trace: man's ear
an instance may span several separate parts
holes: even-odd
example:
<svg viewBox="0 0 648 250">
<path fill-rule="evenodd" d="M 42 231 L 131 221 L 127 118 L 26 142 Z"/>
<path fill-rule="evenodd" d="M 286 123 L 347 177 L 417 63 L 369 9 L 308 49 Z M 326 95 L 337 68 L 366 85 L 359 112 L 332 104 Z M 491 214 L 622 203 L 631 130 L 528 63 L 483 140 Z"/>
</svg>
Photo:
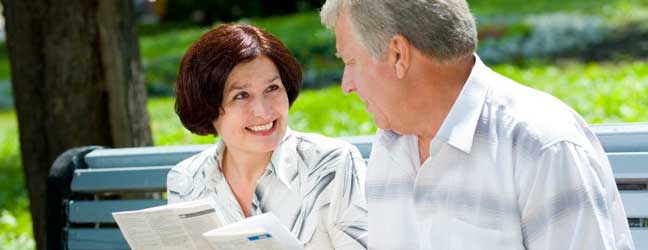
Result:
<svg viewBox="0 0 648 250">
<path fill-rule="evenodd" d="M 407 73 L 410 67 L 411 63 L 411 50 L 409 41 L 405 37 L 401 35 L 396 35 L 391 38 L 389 43 L 388 50 L 388 58 L 390 65 L 393 65 L 395 72 L 396 77 L 399 79 L 403 79 Z"/>
</svg>

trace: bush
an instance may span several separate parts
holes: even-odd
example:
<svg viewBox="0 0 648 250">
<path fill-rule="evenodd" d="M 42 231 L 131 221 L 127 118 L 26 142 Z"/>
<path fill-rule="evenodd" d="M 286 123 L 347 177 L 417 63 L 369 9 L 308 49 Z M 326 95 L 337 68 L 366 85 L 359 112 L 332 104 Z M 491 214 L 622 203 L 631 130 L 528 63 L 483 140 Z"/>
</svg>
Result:
<svg viewBox="0 0 648 250">
<path fill-rule="evenodd" d="M 546 57 L 555 56 L 565 51 L 576 52 L 584 51 L 587 47 L 602 41 L 603 37 L 607 35 L 608 29 L 601 18 L 592 16 L 584 16 L 561 13 L 552 14 L 537 16 L 531 16 L 527 21 L 533 29 L 522 46 L 522 55 L 528 58 Z"/>
<path fill-rule="evenodd" d="M 6 81 L 0 81 L 0 110 L 3 109 L 9 109 L 13 107 L 13 101 L 11 89 L 11 85 L 9 81 L 5 80 Z"/>
<path fill-rule="evenodd" d="M 610 34 L 610 28 L 606 26 L 602 18 L 593 16 L 586 16 L 575 14 L 557 13 L 528 16 L 522 23 L 514 24 L 495 24 L 503 27 L 504 32 L 501 36 L 487 37 L 480 43 L 479 54 L 486 62 L 499 64 L 519 61 L 525 59 L 534 59 L 553 58 L 565 55 L 578 57 L 590 47 L 600 43 Z M 481 30 L 488 29 L 489 25 L 482 25 Z"/>
</svg>

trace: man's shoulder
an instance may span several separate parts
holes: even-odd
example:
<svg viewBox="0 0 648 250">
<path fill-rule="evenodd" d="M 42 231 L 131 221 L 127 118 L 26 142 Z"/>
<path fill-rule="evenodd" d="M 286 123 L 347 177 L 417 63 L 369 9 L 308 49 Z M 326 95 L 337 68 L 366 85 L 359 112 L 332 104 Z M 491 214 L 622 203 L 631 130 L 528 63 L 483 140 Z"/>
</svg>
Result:
<svg viewBox="0 0 648 250">
<path fill-rule="evenodd" d="M 496 128 L 494 131 L 500 136 L 507 136 L 514 140 L 513 143 L 523 144 L 529 146 L 533 145 L 539 150 L 557 142 L 568 141 L 580 145 L 585 145 L 589 144 L 586 134 L 588 130 L 586 123 L 577 112 L 557 98 L 545 92 L 525 86 L 505 77 L 501 76 L 498 81 L 493 83 L 482 112 L 481 127 L 488 126 Z"/>
</svg>

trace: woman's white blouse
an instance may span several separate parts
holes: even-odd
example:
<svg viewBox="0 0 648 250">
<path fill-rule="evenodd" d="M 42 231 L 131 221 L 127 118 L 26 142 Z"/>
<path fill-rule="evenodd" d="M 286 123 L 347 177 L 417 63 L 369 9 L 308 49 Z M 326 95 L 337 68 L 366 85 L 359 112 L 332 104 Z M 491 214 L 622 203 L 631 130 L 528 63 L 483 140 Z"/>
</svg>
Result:
<svg viewBox="0 0 648 250">
<path fill-rule="evenodd" d="M 305 245 L 306 249 L 366 249 L 367 235 L 367 211 L 364 191 L 365 165 L 361 155 L 354 146 L 346 142 L 314 134 L 301 133 L 287 129 L 286 134 L 274 152 L 264 174 L 258 179 L 251 209 L 252 215 L 271 212 Z M 221 140 L 217 144 L 181 162 L 170 170 L 167 179 L 168 202 L 172 203 L 194 200 L 212 196 L 220 217 L 225 225 L 245 218 L 221 170 L 222 157 L 225 147 Z"/>
</svg>

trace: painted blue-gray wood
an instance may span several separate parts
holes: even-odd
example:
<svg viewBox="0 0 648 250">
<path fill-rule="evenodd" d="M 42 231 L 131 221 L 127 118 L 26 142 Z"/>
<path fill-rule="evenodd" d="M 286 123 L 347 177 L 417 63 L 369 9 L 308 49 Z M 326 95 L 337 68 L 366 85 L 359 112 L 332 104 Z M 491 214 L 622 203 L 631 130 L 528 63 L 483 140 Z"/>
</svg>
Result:
<svg viewBox="0 0 648 250">
<path fill-rule="evenodd" d="M 647 250 L 648 248 L 648 228 L 631 228 L 631 232 L 635 246 L 635 250 Z"/>
<path fill-rule="evenodd" d="M 68 207 L 68 220 L 73 223 L 114 223 L 114 219 L 111 214 L 115 212 L 136 210 L 163 205 L 167 204 L 167 201 L 163 199 L 150 199 L 148 200 L 97 200 L 69 201 L 67 205 Z"/>
<path fill-rule="evenodd" d="M 93 151 L 86 155 L 84 159 L 89 168 L 116 168 L 125 167 L 148 166 L 153 166 L 174 165 L 183 160 L 211 146 L 206 144 L 203 145 L 169 146 L 147 147 L 124 148 L 106 149 L 101 149 Z"/>
<path fill-rule="evenodd" d="M 84 192 L 121 191 L 138 190 L 164 191 L 166 188 L 166 176 L 169 170 L 173 166 L 150 166 L 148 167 L 133 167 L 111 168 L 87 169 L 80 169 L 76 170 L 72 183 L 72 190 L 76 192 Z M 627 153 L 612 153 L 608 154 L 617 181 L 625 183 L 648 183 L 648 153 L 644 152 L 631 152 Z M 367 149 L 367 144 L 360 144 L 362 148 Z"/>
<path fill-rule="evenodd" d="M 75 192 L 88 193 L 110 191 L 166 191 L 166 177 L 168 172 L 172 166 L 152 166 L 150 167 L 133 167 L 97 169 L 77 169 L 74 174 L 71 186 L 71 190 Z"/>
<path fill-rule="evenodd" d="M 88 168 L 117 168 L 128 167 L 151 166 L 174 165 L 183 160 L 207 148 L 212 145 L 204 145 L 169 146 L 149 147 L 117 148 L 101 149 L 95 150 L 87 154 L 84 158 Z M 373 140 L 373 136 L 355 136 L 339 138 L 355 144 L 365 159 L 368 158 L 371 150 L 371 144 Z"/>
<path fill-rule="evenodd" d="M 617 153 L 609 153 L 607 154 L 614 172 L 615 179 L 624 183 L 648 183 L 648 152 L 627 152 L 621 153 L 615 152 Z"/>
<path fill-rule="evenodd" d="M 648 123 L 619 123 L 617 124 L 600 124 L 592 125 L 591 127 L 593 131 L 597 136 L 601 142 L 606 152 L 644 152 L 648 151 Z"/>
<path fill-rule="evenodd" d="M 625 209 L 626 215 L 629 218 L 648 218 L 648 190 L 621 190 L 620 193 L 623 204 Z"/>
<path fill-rule="evenodd" d="M 116 228 L 100 229 L 84 228 L 80 228 L 76 229 L 69 229 L 68 231 L 67 250 L 126 250 L 130 249 L 126 241 L 119 230 Z"/>
<path fill-rule="evenodd" d="M 75 223 L 110 223 L 114 222 L 111 212 L 127 211 L 147 208 L 167 204 L 166 200 L 160 199 L 152 199 L 150 200 L 104 200 L 94 201 L 90 200 L 84 201 L 70 201 L 68 205 L 69 221 Z M 648 191 L 622 190 L 620 193 L 625 208 L 626 214 L 628 218 L 648 218 L 648 195 Z"/>
<path fill-rule="evenodd" d="M 369 136 L 361 136 L 343 137 L 339 138 L 341 139 L 353 144 L 353 145 L 357 147 L 361 154 L 364 159 L 368 159 L 370 155 L 371 149 L 374 138 L 373 134 Z"/>
</svg>

